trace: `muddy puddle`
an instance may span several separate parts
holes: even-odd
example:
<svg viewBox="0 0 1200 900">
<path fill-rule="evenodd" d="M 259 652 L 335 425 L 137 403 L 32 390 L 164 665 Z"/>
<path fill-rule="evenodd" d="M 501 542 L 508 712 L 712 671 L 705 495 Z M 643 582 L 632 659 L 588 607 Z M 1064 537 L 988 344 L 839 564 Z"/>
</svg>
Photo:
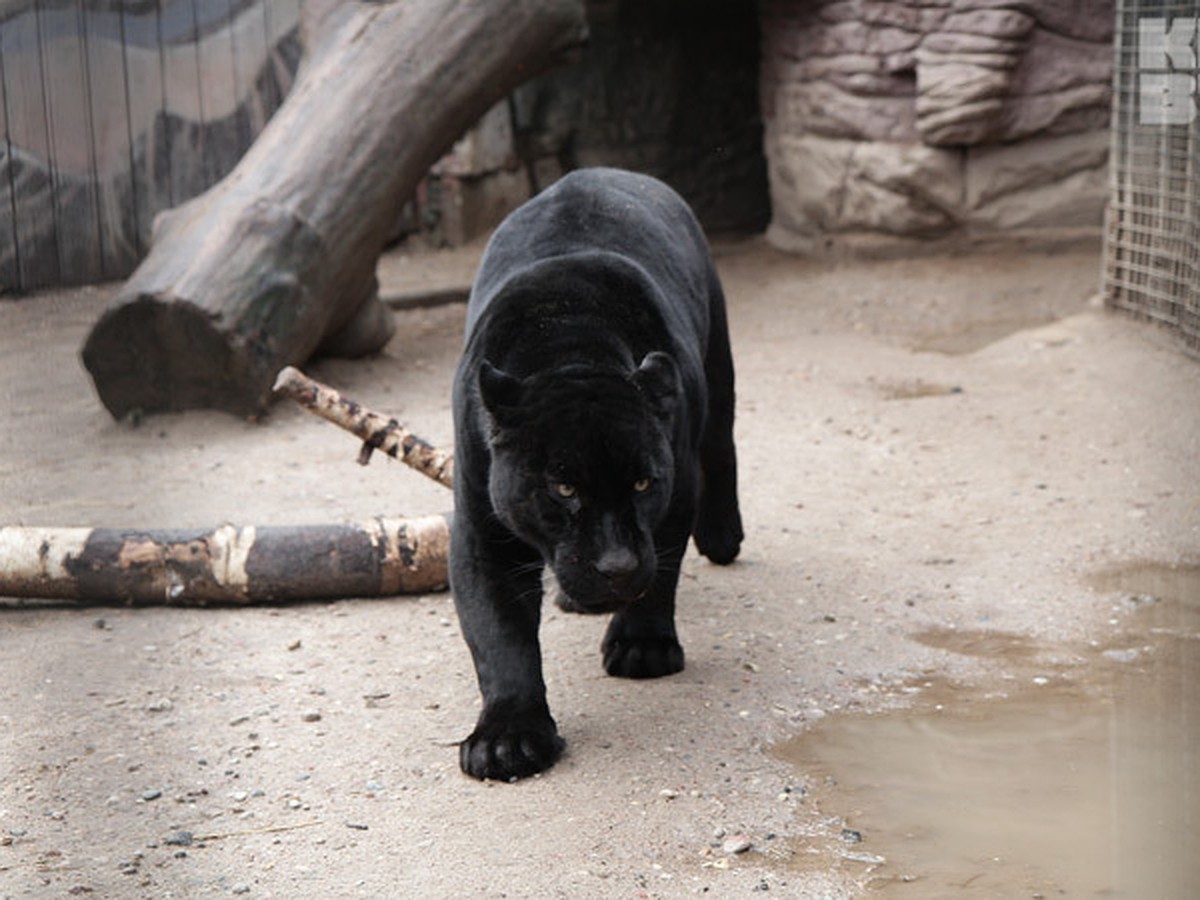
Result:
<svg viewBox="0 0 1200 900">
<path fill-rule="evenodd" d="M 1105 645 L 1047 646 L 1030 637 L 999 632 L 939 630 L 913 636 L 929 646 L 998 662 L 1001 674 L 985 687 L 965 688 L 934 677 L 917 680 L 903 689 L 915 698 L 912 707 L 870 716 L 832 718 L 775 750 L 807 781 L 809 797 L 826 819 L 825 834 L 798 842 L 792 864 L 803 866 L 831 857 L 874 896 L 910 898 L 1188 898 L 1200 896 L 1200 566 L 1175 568 L 1141 563 L 1097 574 L 1091 581 L 1099 602 L 1114 605 L 1120 633 Z"/>
</svg>

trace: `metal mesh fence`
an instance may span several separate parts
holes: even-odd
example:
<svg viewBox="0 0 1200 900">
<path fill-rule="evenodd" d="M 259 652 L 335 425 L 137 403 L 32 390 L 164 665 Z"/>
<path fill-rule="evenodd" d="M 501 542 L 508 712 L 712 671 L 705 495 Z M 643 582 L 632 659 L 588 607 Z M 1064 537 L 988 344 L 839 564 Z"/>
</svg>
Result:
<svg viewBox="0 0 1200 900">
<path fill-rule="evenodd" d="M 1197 38 L 1200 34 L 1200 2 L 1166 2 L 1160 0 L 1120 0 L 1117 11 L 1114 108 L 1112 121 L 1111 194 L 1105 253 L 1104 294 L 1109 305 L 1138 317 L 1158 322 L 1177 334 L 1188 351 L 1200 357 L 1200 106 Z"/>
</svg>

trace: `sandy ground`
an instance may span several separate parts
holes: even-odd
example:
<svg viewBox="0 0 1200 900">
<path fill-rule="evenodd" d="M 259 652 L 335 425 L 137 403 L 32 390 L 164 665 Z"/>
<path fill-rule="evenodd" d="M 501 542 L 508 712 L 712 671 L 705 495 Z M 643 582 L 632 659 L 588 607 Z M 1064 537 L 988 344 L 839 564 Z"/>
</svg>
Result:
<svg viewBox="0 0 1200 900">
<path fill-rule="evenodd" d="M 242 609 L 10 608 L 0 613 L 0 896 L 502 897 L 853 896 L 863 891 L 868 867 L 838 849 L 842 820 L 804 793 L 810 776 L 771 749 L 825 719 L 911 703 L 911 683 L 929 673 L 966 684 L 1000 678 L 1004 663 L 927 637 L 954 630 L 1023 635 L 1042 641 L 1107 641 L 1124 626 L 1112 594 L 1094 589 L 1096 573 L 1143 560 L 1166 564 L 1200 557 L 1200 368 L 1146 328 L 1092 307 L 1099 264 L 1095 249 L 849 263 L 798 262 L 750 239 L 717 247 L 729 301 L 739 384 L 738 436 L 747 540 L 740 563 L 723 570 L 690 555 L 681 586 L 679 624 L 689 664 L 681 675 L 645 684 L 605 678 L 597 653 L 604 622 L 545 610 L 543 640 L 551 702 L 569 751 L 549 774 L 516 785 L 475 783 L 459 774 L 454 743 L 469 730 L 479 707 L 470 663 L 448 595 Z M 111 422 L 96 400 L 76 353 L 111 286 L 0 303 L 0 519 L 7 524 L 155 527 L 329 522 L 448 509 L 449 493 L 387 459 L 359 468 L 353 440 L 287 405 L 256 425 L 211 412 L 153 417 L 137 428 Z M 450 443 L 449 387 L 465 311 L 452 305 L 399 312 L 397 338 L 377 359 L 314 363 L 311 372 L 440 443 Z M 441 278 L 452 288 L 469 281 L 475 249 L 433 262 L 393 257 L 384 267 L 385 294 Z"/>
</svg>

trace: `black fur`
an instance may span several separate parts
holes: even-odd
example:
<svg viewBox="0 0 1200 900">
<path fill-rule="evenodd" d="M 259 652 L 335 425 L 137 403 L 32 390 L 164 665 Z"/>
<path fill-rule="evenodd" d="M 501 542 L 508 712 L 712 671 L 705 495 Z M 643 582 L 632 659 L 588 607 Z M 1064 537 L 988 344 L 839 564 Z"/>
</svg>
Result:
<svg viewBox="0 0 1200 900">
<path fill-rule="evenodd" d="M 546 701 L 538 637 L 544 564 L 552 568 L 561 589 L 559 604 L 572 612 L 614 613 L 602 645 L 604 669 L 611 675 L 644 679 L 678 672 L 685 662 L 673 621 L 680 560 L 691 534 L 701 552 L 722 565 L 735 559 L 743 536 L 737 500 L 733 420 L 733 374 L 723 296 L 700 228 L 682 198 L 653 178 L 615 170 L 591 169 L 572 173 L 507 217 L 488 245 L 471 294 L 463 353 L 454 385 L 456 511 L 451 552 L 451 583 L 461 624 L 474 661 L 484 704 L 475 731 L 461 743 L 461 768 L 474 777 L 506 779 L 525 777 L 551 766 L 564 748 Z"/>
</svg>

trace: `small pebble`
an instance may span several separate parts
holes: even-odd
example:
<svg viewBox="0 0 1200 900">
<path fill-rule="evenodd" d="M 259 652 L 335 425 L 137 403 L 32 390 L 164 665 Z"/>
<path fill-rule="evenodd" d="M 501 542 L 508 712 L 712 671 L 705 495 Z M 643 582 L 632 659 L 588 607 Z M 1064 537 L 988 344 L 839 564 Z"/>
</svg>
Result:
<svg viewBox="0 0 1200 900">
<path fill-rule="evenodd" d="M 1138 648 L 1131 648 L 1122 650 L 1109 650 L 1103 651 L 1102 655 L 1106 658 L 1112 661 L 1122 663 L 1130 663 L 1136 660 L 1140 654 Z"/>
<path fill-rule="evenodd" d="M 660 790 L 659 795 L 662 798 L 666 800 L 674 800 L 678 795 L 678 791 L 667 788 Z"/>
<path fill-rule="evenodd" d="M 722 844 L 722 848 L 723 852 L 729 855 L 741 854 L 750 850 L 753 845 L 751 840 L 746 835 L 734 835 L 725 839 Z"/>
<path fill-rule="evenodd" d="M 886 862 L 886 858 L 876 854 L 861 852 L 844 851 L 841 855 L 844 859 L 869 865 L 880 865 Z"/>
<path fill-rule="evenodd" d="M 231 888 L 231 893 L 236 894 L 247 894 L 251 892 L 251 889 L 249 885 L 244 883 L 236 883 Z"/>
<path fill-rule="evenodd" d="M 148 802 L 151 801 L 156 800 L 162 797 L 162 791 L 157 789 L 150 789 L 142 793 L 141 799 Z"/>
<path fill-rule="evenodd" d="M 168 698 L 160 698 L 149 703 L 145 708 L 147 712 L 153 713 L 157 713 L 169 711 L 173 709 L 173 702 Z"/>
<path fill-rule="evenodd" d="M 863 841 L 863 836 L 861 832 L 850 828 L 843 828 L 841 831 L 841 837 L 849 843 L 859 843 Z"/>
<path fill-rule="evenodd" d="M 192 846 L 194 839 L 193 833 L 189 831 L 182 830 L 171 833 L 164 839 L 164 843 L 168 846 L 182 846 L 180 847 Z"/>
<path fill-rule="evenodd" d="M 354 830 L 365 831 L 369 830 L 369 826 L 365 824 L 361 823 L 346 821 L 346 827 Z"/>
<path fill-rule="evenodd" d="M 316 710 L 307 710 L 302 715 L 302 721 L 307 722 L 316 722 L 321 720 L 322 716 L 320 712 Z"/>
</svg>

